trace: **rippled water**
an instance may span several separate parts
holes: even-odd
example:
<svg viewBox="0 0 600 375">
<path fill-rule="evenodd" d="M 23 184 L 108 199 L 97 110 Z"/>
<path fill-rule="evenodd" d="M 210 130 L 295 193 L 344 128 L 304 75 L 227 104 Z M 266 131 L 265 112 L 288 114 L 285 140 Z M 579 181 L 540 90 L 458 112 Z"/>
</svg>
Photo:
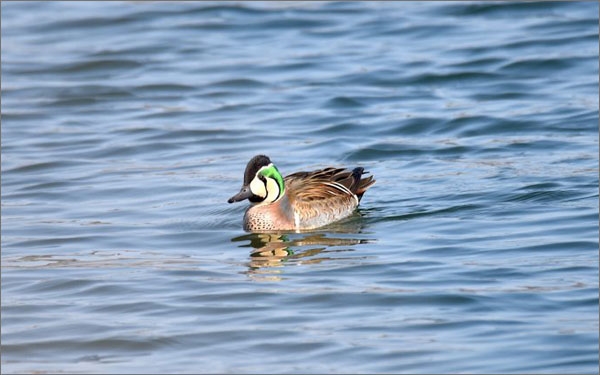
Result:
<svg viewBox="0 0 600 375">
<path fill-rule="evenodd" d="M 598 3 L 409 3 L 405 2 L 215 3 L 178 2 L 40 3 L 2 2 L 2 372 L 270 373 L 274 372 L 401 373 L 493 372 L 595 373 L 598 363 Z M 284 174 L 328 166 L 365 167 L 378 179 L 353 217 L 329 227 L 303 234 L 247 234 L 241 228 L 245 204 L 227 205 L 226 200 L 239 190 L 246 161 L 258 152 L 268 154 Z"/>
</svg>

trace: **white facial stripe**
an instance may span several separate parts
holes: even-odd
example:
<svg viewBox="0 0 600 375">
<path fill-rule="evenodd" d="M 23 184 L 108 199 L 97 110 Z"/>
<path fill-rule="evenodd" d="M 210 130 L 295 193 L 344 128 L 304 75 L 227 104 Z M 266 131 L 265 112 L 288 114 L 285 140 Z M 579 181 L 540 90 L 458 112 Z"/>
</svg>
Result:
<svg viewBox="0 0 600 375">
<path fill-rule="evenodd" d="M 250 189 L 252 193 L 262 198 L 266 198 L 267 196 L 267 191 L 265 190 L 265 186 L 263 182 L 257 177 L 256 177 L 251 181 L 250 185 Z"/>
<path fill-rule="evenodd" d="M 266 178 L 267 184 L 266 183 L 267 189 L 267 196 L 265 200 L 269 202 L 273 202 L 280 196 L 279 187 L 277 183 L 274 179 L 270 178 Z"/>
</svg>

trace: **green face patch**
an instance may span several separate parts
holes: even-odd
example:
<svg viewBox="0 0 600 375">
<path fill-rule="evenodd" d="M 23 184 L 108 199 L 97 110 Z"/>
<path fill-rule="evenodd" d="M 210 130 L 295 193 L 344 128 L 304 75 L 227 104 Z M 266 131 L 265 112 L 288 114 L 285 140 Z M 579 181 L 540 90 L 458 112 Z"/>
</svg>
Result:
<svg viewBox="0 0 600 375">
<path fill-rule="evenodd" d="M 268 165 L 270 166 L 264 167 L 262 168 L 259 173 L 263 176 L 265 177 L 274 179 L 277 183 L 279 187 L 280 191 L 280 195 L 284 193 L 285 186 L 284 188 L 284 182 L 283 178 L 277 168 L 272 164 Z"/>
</svg>

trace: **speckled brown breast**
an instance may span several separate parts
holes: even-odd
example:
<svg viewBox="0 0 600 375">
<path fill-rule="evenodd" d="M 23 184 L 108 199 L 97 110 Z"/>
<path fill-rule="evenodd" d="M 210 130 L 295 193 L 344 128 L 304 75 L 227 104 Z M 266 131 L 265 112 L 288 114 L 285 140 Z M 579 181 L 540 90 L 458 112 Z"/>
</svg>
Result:
<svg viewBox="0 0 600 375">
<path fill-rule="evenodd" d="M 268 205 L 258 205 L 249 207 L 245 214 L 244 221 L 244 229 L 248 231 L 254 231 L 258 232 L 263 231 L 288 230 L 295 230 L 295 224 L 293 220 L 293 213 L 291 218 L 285 216 L 285 211 L 281 211 L 281 208 L 279 202 Z"/>
</svg>

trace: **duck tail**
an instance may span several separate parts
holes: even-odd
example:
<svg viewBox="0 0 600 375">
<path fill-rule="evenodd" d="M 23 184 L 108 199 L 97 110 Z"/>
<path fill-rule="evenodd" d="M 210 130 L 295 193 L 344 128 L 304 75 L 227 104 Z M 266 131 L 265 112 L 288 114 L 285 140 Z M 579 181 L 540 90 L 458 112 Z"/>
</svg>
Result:
<svg viewBox="0 0 600 375">
<path fill-rule="evenodd" d="M 369 176 L 365 178 L 361 178 L 363 174 L 369 173 L 368 171 L 364 171 L 364 168 L 358 167 L 352 170 L 353 183 L 350 189 L 357 197 L 360 203 L 363 195 L 376 181 L 373 176 Z"/>
</svg>

